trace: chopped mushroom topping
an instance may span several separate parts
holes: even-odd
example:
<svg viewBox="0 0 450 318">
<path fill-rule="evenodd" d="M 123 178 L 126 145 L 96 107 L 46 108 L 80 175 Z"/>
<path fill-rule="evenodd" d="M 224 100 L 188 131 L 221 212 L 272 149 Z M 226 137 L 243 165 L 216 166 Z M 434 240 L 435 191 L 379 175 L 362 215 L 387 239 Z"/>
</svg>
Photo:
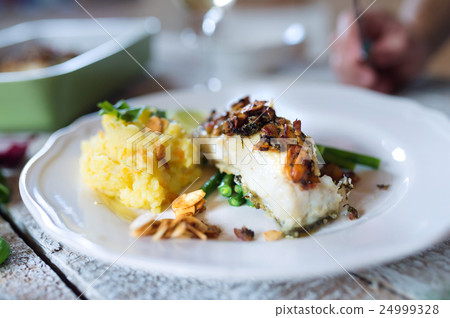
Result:
<svg viewBox="0 0 450 318">
<path fill-rule="evenodd" d="M 254 238 L 254 233 L 252 230 L 248 229 L 244 226 L 240 229 L 234 228 L 234 232 L 237 238 L 243 241 L 252 241 Z"/>
<path fill-rule="evenodd" d="M 150 131 L 162 133 L 164 126 L 162 121 L 159 117 L 155 116 L 151 116 L 153 117 L 150 117 L 146 124 L 146 126 Z"/>
<path fill-rule="evenodd" d="M 238 135 L 246 137 L 256 134 L 260 134 L 260 139 L 252 149 L 262 151 L 288 151 L 286 162 L 286 176 L 295 183 L 299 183 L 302 189 L 310 189 L 320 182 L 318 172 L 318 168 L 311 158 L 313 152 L 303 149 L 306 137 L 301 130 L 301 121 L 297 120 L 292 123 L 286 119 L 281 117 L 277 117 L 274 109 L 264 101 L 254 101 L 252 104 L 248 96 L 231 105 L 230 111 L 219 115 L 215 110 L 211 112 L 210 116 L 203 126 L 206 133 L 213 136 L 218 136 L 223 134 L 229 136 Z M 290 146 L 282 148 L 279 140 L 272 142 L 272 138 L 294 138 L 295 145 L 287 142 Z"/>
<path fill-rule="evenodd" d="M 211 114 L 207 122 L 202 125 L 208 134 L 219 135 L 223 134 L 231 136 L 235 134 L 242 136 L 250 136 L 256 133 L 262 132 L 267 137 L 279 138 L 284 130 L 284 125 L 289 123 L 286 119 L 276 116 L 275 110 L 270 106 L 266 105 L 267 101 L 255 101 L 251 104 L 249 97 L 245 97 L 232 105 L 230 111 L 223 114 L 217 114 L 214 110 Z"/>
<path fill-rule="evenodd" d="M 342 178 L 344 176 L 344 172 L 342 171 L 340 167 L 333 163 L 327 163 L 321 167 L 320 172 L 321 170 L 321 175 L 326 175 L 330 176 L 335 183 L 339 182 Z"/>
<path fill-rule="evenodd" d="M 348 204 L 345 204 L 344 207 L 347 207 L 348 214 L 347 214 L 349 219 L 352 220 L 354 220 L 359 218 L 359 213 L 357 209 L 353 207 Z"/>
<path fill-rule="evenodd" d="M 303 151 L 305 148 L 298 145 L 291 145 L 288 150 L 287 154 L 286 159 L 285 171 L 287 176 L 295 183 L 300 183 L 302 189 L 304 190 L 313 188 L 315 184 L 320 182 L 319 177 L 315 173 L 315 168 L 314 161 L 310 159 L 311 154 L 307 151 Z"/>
</svg>

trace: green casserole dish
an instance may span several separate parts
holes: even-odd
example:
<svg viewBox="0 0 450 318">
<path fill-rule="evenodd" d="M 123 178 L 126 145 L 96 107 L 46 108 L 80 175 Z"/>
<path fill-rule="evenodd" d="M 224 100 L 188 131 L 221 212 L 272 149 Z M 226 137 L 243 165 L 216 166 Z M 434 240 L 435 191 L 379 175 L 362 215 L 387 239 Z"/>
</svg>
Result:
<svg viewBox="0 0 450 318">
<path fill-rule="evenodd" d="M 150 57 L 150 40 L 159 30 L 159 21 L 154 17 L 149 18 L 103 18 L 96 21 L 89 19 L 66 19 L 42 20 L 23 23 L 0 31 L 0 55 L 21 45 L 32 44 L 57 50 L 63 52 L 74 52 L 78 55 L 60 64 L 37 69 L 12 72 L 0 72 L 0 131 L 27 131 L 54 130 L 66 125 L 79 116 L 93 109 L 97 102 L 110 95 L 135 77 L 143 72 L 141 65 L 147 67 Z M 128 55 L 134 56 L 135 61 Z"/>
</svg>

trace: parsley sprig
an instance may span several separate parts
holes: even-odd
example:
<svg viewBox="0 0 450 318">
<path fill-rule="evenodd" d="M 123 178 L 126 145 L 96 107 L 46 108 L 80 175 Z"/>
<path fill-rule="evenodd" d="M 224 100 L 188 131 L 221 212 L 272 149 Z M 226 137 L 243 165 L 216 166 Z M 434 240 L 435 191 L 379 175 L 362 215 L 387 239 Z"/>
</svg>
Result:
<svg viewBox="0 0 450 318">
<path fill-rule="evenodd" d="M 99 115 L 109 114 L 117 117 L 117 119 L 121 119 L 128 122 L 132 122 L 136 121 L 145 109 L 149 109 L 149 106 L 139 107 L 133 107 L 128 104 L 125 100 L 119 100 L 116 104 L 112 105 L 110 102 L 106 101 L 97 104 L 100 109 Z M 151 116 L 155 115 L 156 116 L 162 118 L 166 117 L 166 112 L 155 109 L 151 111 Z"/>
<path fill-rule="evenodd" d="M 120 119 L 124 120 L 128 122 L 132 122 L 137 120 L 145 108 L 144 107 L 138 108 L 130 107 L 125 100 L 120 100 L 114 105 L 107 101 L 102 102 L 97 104 L 100 109 L 99 115 L 103 115 L 108 114 L 113 115 Z"/>
</svg>

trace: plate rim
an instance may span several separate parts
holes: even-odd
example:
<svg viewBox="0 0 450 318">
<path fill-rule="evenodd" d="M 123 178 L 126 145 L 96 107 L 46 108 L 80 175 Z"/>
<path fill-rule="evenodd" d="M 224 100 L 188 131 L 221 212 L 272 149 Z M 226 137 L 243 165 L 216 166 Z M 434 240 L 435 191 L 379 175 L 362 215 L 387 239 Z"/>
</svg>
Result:
<svg viewBox="0 0 450 318">
<path fill-rule="evenodd" d="M 29 192 L 26 183 L 30 171 L 36 163 L 44 157 L 52 148 L 56 141 L 70 134 L 75 131 L 84 124 L 101 120 L 95 113 L 81 117 L 68 126 L 57 131 L 52 134 L 41 149 L 27 162 L 19 178 L 19 187 L 21 196 L 26 206 L 30 213 L 44 231 L 65 244 L 83 254 L 105 261 L 112 261 L 120 263 L 124 265 L 152 271 L 156 273 L 168 273 L 180 276 L 189 276 L 215 278 L 234 280 L 248 279 L 248 277 L 242 273 L 229 272 L 222 270 L 215 269 L 211 270 L 206 267 L 192 267 L 187 270 L 180 270 L 178 262 L 152 259 L 152 262 L 144 261 L 139 258 L 133 257 L 129 257 L 125 254 L 119 259 L 115 258 L 111 253 L 112 251 L 102 246 L 72 232 L 68 232 L 60 228 L 50 220 L 45 210 L 33 198 Z M 416 244 L 412 247 L 404 244 L 403 253 L 399 253 L 395 256 L 391 255 L 387 256 L 382 259 L 377 261 L 376 264 L 382 264 L 402 258 L 411 254 L 422 250 L 440 241 L 449 235 L 450 227 L 447 227 L 447 233 L 433 233 L 434 235 L 427 236 L 427 240 L 423 241 L 421 245 Z M 401 97 L 395 97 L 400 99 L 407 100 L 411 106 L 414 106 L 415 110 L 435 118 L 439 118 L 442 124 L 450 125 L 450 119 L 439 111 L 427 108 L 414 101 Z M 268 278 L 264 273 L 258 273 L 251 279 L 258 280 L 265 280 L 269 279 L 276 280 L 282 280 L 292 278 L 292 273 L 277 275 Z M 346 265 L 346 268 L 353 270 L 365 268 L 370 265 L 374 265 L 372 260 L 361 261 L 356 265 Z M 335 266 L 326 272 L 321 272 L 316 274 L 335 274 L 340 268 Z M 185 90 L 172 91 L 173 94 L 188 93 L 192 93 L 192 90 Z M 166 95 L 163 92 L 155 94 L 151 94 L 138 97 L 138 99 L 158 95 Z M 83 240 L 83 247 L 91 247 L 89 248 L 81 248 L 76 242 L 76 240 Z M 304 280 L 312 277 L 301 277 L 296 279 Z M 348 89 L 355 89 L 353 86 Z M 333 86 L 339 86 L 334 83 Z"/>
</svg>

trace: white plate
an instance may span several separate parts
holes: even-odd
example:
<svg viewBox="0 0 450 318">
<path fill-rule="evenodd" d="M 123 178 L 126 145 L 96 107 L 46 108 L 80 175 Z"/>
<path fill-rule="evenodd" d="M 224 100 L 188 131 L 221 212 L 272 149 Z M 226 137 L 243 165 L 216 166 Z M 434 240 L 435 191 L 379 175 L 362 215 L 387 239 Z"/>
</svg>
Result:
<svg viewBox="0 0 450 318">
<path fill-rule="evenodd" d="M 100 118 L 93 114 L 80 119 L 70 126 L 55 133 L 40 152 L 29 161 L 20 177 L 20 191 L 26 205 L 41 227 L 58 240 L 87 255 L 136 267 L 175 274 L 232 279 L 306 279 L 314 276 L 351 270 L 400 258 L 429 246 L 446 236 L 450 230 L 448 183 L 450 170 L 444 167 L 450 160 L 450 121 L 440 113 L 426 109 L 409 100 L 386 96 L 355 88 L 328 84 L 301 83 L 291 88 L 276 103 L 277 113 L 292 119 L 301 118 L 303 129 L 321 143 L 374 155 L 383 159 L 380 171 L 362 171 L 363 180 L 353 194 L 353 203 L 365 213 L 355 222 L 343 218 L 307 238 L 269 242 L 258 240 L 254 242 L 225 241 L 171 240 L 154 242 L 148 237 L 135 242 L 128 234 L 128 224 L 114 215 L 105 206 L 94 204 L 98 200 L 93 192 L 83 184 L 79 172 L 80 141 L 96 133 L 100 127 Z M 202 109 L 221 108 L 246 94 L 258 99 L 269 99 L 278 96 L 287 86 L 283 83 L 265 83 L 246 84 L 216 93 L 173 92 L 174 96 L 185 108 Z M 274 226 L 273 222 L 260 211 L 246 207 L 232 208 L 222 198 L 213 197 L 208 204 L 207 218 L 212 223 L 217 222 L 225 228 L 225 238 L 232 238 L 232 228 L 245 225 L 259 233 Z M 178 109 L 177 105 L 166 93 L 136 98 L 133 104 L 149 104 L 168 109 Z M 388 191 L 376 190 L 376 183 L 391 183 Z"/>
</svg>

